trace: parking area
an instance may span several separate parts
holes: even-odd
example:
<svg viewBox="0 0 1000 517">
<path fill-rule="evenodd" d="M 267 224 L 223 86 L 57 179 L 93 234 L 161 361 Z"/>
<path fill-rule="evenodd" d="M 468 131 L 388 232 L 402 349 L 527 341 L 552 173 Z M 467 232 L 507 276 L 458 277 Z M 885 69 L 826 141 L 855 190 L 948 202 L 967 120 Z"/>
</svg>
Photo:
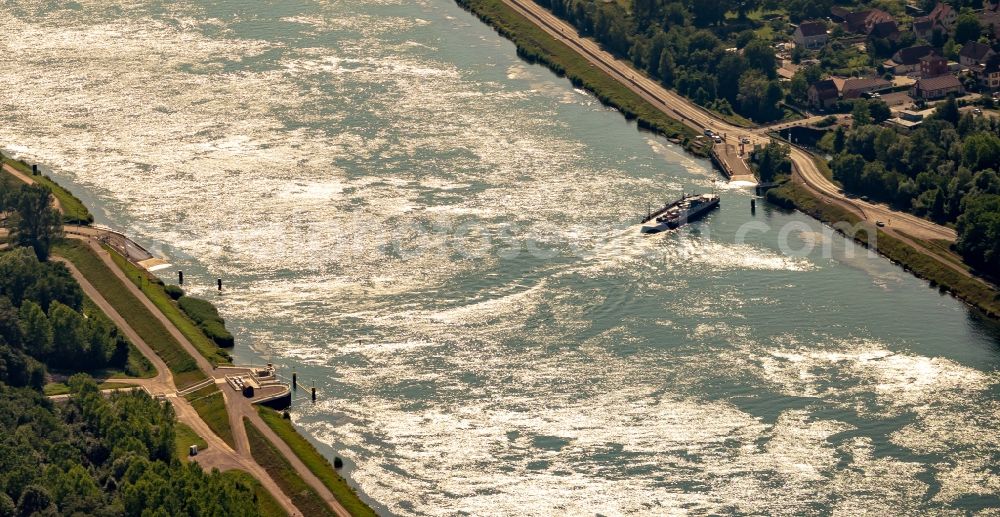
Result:
<svg viewBox="0 0 1000 517">
<path fill-rule="evenodd" d="M 883 94 L 879 97 L 892 108 L 903 109 L 908 109 L 914 105 L 914 99 L 908 94 L 910 93 L 903 91 L 905 92 L 898 92 Z"/>
</svg>

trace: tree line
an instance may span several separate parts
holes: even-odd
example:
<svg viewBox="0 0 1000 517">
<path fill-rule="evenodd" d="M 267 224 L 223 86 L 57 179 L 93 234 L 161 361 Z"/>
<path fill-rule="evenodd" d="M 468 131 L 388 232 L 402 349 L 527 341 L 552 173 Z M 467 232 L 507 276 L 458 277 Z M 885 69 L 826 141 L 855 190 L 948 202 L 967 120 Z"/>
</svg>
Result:
<svg viewBox="0 0 1000 517">
<path fill-rule="evenodd" d="M 39 390 L 44 382 L 46 366 L 71 371 L 91 371 L 108 368 L 127 370 L 129 347 L 127 339 L 96 309 L 85 309 L 83 301 L 83 293 L 64 265 L 56 262 L 41 262 L 30 248 L 20 247 L 0 254 L 0 381 L 15 386 L 31 386 Z"/>
<path fill-rule="evenodd" d="M 51 240 L 39 236 L 37 221 L 26 220 L 32 214 L 52 214 L 47 190 L 33 187 L 14 188 L 0 176 L 0 203 L 6 224 L 14 228 L 13 249 L 0 252 L 0 517 L 73 515 L 116 516 L 228 515 L 258 516 L 255 489 L 246 478 L 229 473 L 205 472 L 198 465 L 182 463 L 175 452 L 175 417 L 172 407 L 141 392 L 119 393 L 103 396 L 90 376 L 77 373 L 68 380 L 72 397 L 64 404 L 55 405 L 41 393 L 48 367 L 77 372 L 109 368 L 127 369 L 130 344 L 95 306 L 88 301 L 64 264 L 39 258 L 47 257 Z"/>
<path fill-rule="evenodd" d="M 52 206 L 52 196 L 48 189 L 40 185 L 22 185 L 4 174 L 0 182 L 0 221 L 11 231 L 13 244 L 30 247 L 40 260 L 45 260 L 48 256 L 52 243 L 62 234 L 62 217 Z"/>
<path fill-rule="evenodd" d="M 170 405 L 156 400 L 143 392 L 126 392 L 103 396 L 98 392 L 96 382 L 84 375 L 76 375 L 69 382 L 72 394 L 67 404 L 54 405 L 36 390 L 0 385 L 0 516 L 90 515 L 94 516 L 259 515 L 253 487 L 233 475 L 203 471 L 197 464 L 180 462 L 175 453 L 174 411 Z"/>
<path fill-rule="evenodd" d="M 969 264 L 991 277 L 1000 277 L 1000 177 L 996 168 L 1000 162 L 1000 121 L 987 117 L 977 117 L 970 113 L 961 114 L 954 98 L 937 107 L 934 114 L 908 135 L 877 125 L 882 117 L 872 117 L 869 103 L 861 101 L 855 109 L 854 125 L 849 130 L 841 127 L 827 135 L 818 145 L 835 156 L 830 163 L 834 176 L 848 192 L 857 193 L 944 224 L 954 224 L 958 232 L 957 250 Z"/>
<path fill-rule="evenodd" d="M 0 210 L 4 224 L 12 233 L 8 243 L 15 248 L 0 254 L 0 381 L 15 386 L 30 386 L 40 389 L 44 381 L 46 366 L 74 371 L 91 371 L 108 368 L 127 369 L 129 343 L 96 308 L 85 308 L 83 292 L 62 263 L 46 261 L 53 241 L 60 235 L 61 219 L 53 208 L 49 191 L 40 185 L 23 186 L 4 176 L 0 181 Z"/>
<path fill-rule="evenodd" d="M 727 21 L 725 12 L 734 11 L 744 14 L 760 3 L 752 0 L 741 2 L 724 0 L 709 2 L 690 1 L 635 0 L 631 13 L 619 4 L 588 0 L 538 0 L 540 4 L 575 26 L 584 36 L 593 37 L 608 51 L 628 60 L 667 87 L 675 89 L 699 104 L 724 113 L 736 113 L 760 122 L 781 118 L 783 111 L 779 105 L 784 96 L 784 91 L 777 79 L 777 62 L 774 50 L 768 41 L 756 37 L 751 29 L 752 24 L 743 17 Z"/>
</svg>

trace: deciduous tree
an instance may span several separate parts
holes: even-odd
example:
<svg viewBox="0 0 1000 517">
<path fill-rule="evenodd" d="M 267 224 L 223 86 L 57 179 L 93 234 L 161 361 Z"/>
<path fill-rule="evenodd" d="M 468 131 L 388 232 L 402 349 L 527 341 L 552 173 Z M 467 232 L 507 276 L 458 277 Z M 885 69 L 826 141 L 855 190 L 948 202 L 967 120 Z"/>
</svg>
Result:
<svg viewBox="0 0 1000 517">
<path fill-rule="evenodd" d="M 51 193 L 45 188 L 38 185 L 30 185 L 22 189 L 17 208 L 19 220 L 16 229 L 16 239 L 18 244 L 32 248 L 40 260 L 46 260 L 52 243 L 61 233 L 62 228 L 61 215 L 51 207 Z"/>
</svg>

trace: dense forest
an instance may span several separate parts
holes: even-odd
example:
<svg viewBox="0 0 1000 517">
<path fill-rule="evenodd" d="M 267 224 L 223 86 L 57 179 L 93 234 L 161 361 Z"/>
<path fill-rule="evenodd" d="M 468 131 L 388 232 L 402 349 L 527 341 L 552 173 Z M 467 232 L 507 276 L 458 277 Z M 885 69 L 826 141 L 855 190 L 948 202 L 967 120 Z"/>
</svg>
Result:
<svg viewBox="0 0 1000 517">
<path fill-rule="evenodd" d="M 0 516 L 95 515 L 166 516 L 179 515 L 258 515 L 254 487 L 233 474 L 206 473 L 197 465 L 180 462 L 175 453 L 174 413 L 170 405 L 156 400 L 143 392 L 118 393 L 106 397 L 98 392 L 96 383 L 83 373 L 71 376 L 68 383 L 72 394 L 66 403 L 54 404 L 41 393 L 48 367 L 70 372 L 111 369 L 128 371 L 129 343 L 84 294 L 63 264 L 46 260 L 50 246 L 59 233 L 59 216 L 51 207 L 49 192 L 42 187 L 23 187 L 0 174 L 0 226 L 11 231 L 11 248 L 0 252 Z"/>
<path fill-rule="evenodd" d="M 784 97 L 784 91 L 776 77 L 777 61 L 770 42 L 756 37 L 749 22 L 745 18 L 726 19 L 726 12 L 733 11 L 744 14 L 755 7 L 755 1 L 734 2 L 725 0 L 716 2 L 645 0 L 634 0 L 631 13 L 620 4 L 589 0 L 538 0 L 540 4 L 574 25 L 583 35 L 595 38 L 610 52 L 632 61 L 636 67 L 700 104 L 723 113 L 735 112 L 757 121 L 768 121 L 782 117 L 782 111 L 778 104 Z M 816 2 L 788 2 L 788 4 L 800 4 L 803 12 L 813 12 Z M 742 49 L 742 53 L 727 51 L 728 48 Z"/>
<path fill-rule="evenodd" d="M 36 390 L 0 385 L 0 516 L 95 515 L 163 516 L 184 515 L 258 515 L 253 488 L 229 475 L 204 472 L 197 464 L 180 462 L 174 451 L 174 413 L 169 405 L 155 400 L 141 391 L 102 396 L 93 380 L 81 374 L 69 379 L 72 394 L 68 402 L 55 406 Z"/>
<path fill-rule="evenodd" d="M 39 390 L 44 382 L 45 365 L 75 371 L 90 371 L 108 368 L 123 370 L 127 368 L 129 344 L 97 309 L 85 308 L 83 292 L 63 264 L 44 260 L 48 255 L 53 240 L 59 236 L 62 218 L 52 207 L 49 191 L 42 186 L 25 186 L 6 180 L 0 182 L 0 209 L 5 227 L 12 231 L 10 241 L 16 248 L 0 253 L 0 381 L 12 386 L 31 386 Z"/>
<path fill-rule="evenodd" d="M 32 248 L 20 247 L 0 253 L 0 516 L 61 515 L 258 515 L 252 487 L 232 476 L 216 473 L 206 474 L 197 465 L 181 463 L 174 453 L 174 415 L 171 407 L 140 391 L 101 396 L 94 381 L 84 374 L 73 375 L 68 382 L 73 394 L 66 404 L 54 405 L 40 393 L 47 366 L 76 371 L 110 367 L 125 368 L 130 345 L 106 319 L 85 304 L 80 287 L 61 263 L 39 261 Z"/>
<path fill-rule="evenodd" d="M 63 264 L 52 262 L 40 262 L 30 248 L 20 247 L 0 254 L 0 381 L 13 386 L 29 386 L 41 388 L 45 371 L 43 363 L 56 368 L 77 371 L 90 371 L 107 368 L 126 369 L 130 344 L 111 323 L 94 309 L 84 310 L 82 291 Z"/>
<path fill-rule="evenodd" d="M 45 260 L 54 240 L 60 236 L 62 224 L 62 216 L 52 206 L 51 195 L 48 189 L 39 185 L 24 186 L 4 174 L 0 181 L 0 213 L 3 219 L 3 226 L 12 231 L 13 243 L 32 248 L 40 260 Z"/>
<path fill-rule="evenodd" d="M 934 115 L 908 136 L 878 125 L 873 117 L 855 116 L 852 129 L 839 128 L 820 141 L 820 147 L 835 155 L 830 164 L 834 174 L 847 191 L 889 203 L 894 207 L 927 217 L 940 223 L 955 223 L 959 237 L 956 247 L 970 265 L 993 277 L 1000 275 L 1000 177 L 996 168 L 1000 162 L 1000 121 L 987 117 L 976 117 L 970 113 L 960 114 L 957 103 L 952 99 L 937 107 Z M 865 110 L 857 109 L 859 116 Z"/>
<path fill-rule="evenodd" d="M 900 17 L 905 16 L 904 2 L 896 0 L 852 2 L 828 0 L 723 0 L 708 2 L 696 0 L 634 0 L 630 2 L 593 0 L 536 0 L 540 4 L 575 26 L 583 35 L 597 40 L 604 48 L 699 104 L 724 115 L 737 114 L 758 123 L 782 119 L 787 113 L 782 101 L 804 106 L 808 86 L 826 75 L 870 75 L 883 73 L 882 62 L 898 50 L 918 43 L 913 31 L 903 31 L 898 38 L 869 37 L 866 52 L 836 39 L 847 35 L 840 26 L 831 25 L 833 41 L 812 55 L 800 48 L 791 51 L 791 60 L 797 63 L 806 57 L 814 57 L 819 63 L 800 68 L 790 82 L 779 82 L 776 72 L 779 64 L 773 43 L 790 39 L 792 23 L 828 18 L 834 5 L 856 8 L 879 8 Z M 957 59 L 962 44 L 978 39 L 984 32 L 973 14 L 963 11 L 953 35 L 936 33 L 934 41 L 926 42 L 941 48 L 950 59 Z M 949 3 L 957 8 L 982 6 L 982 0 L 956 0 Z M 925 0 L 916 3 L 929 12 L 937 2 Z M 850 103 L 838 103 L 835 109 L 850 110 Z"/>
</svg>

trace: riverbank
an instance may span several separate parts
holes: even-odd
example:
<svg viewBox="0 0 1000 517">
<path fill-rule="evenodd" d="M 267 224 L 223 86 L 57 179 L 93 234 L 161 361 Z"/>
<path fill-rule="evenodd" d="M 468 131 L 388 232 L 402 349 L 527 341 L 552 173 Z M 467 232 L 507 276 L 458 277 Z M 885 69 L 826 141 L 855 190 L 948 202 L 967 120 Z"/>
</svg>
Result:
<svg viewBox="0 0 1000 517">
<path fill-rule="evenodd" d="M 680 144 L 690 153 L 706 159 L 709 155 L 711 147 L 704 145 L 697 139 L 698 133 L 680 121 L 670 117 L 616 80 L 590 64 L 571 48 L 551 37 L 544 31 L 499 0 L 455 0 L 459 5 L 474 14 L 481 20 L 516 45 L 518 55 L 529 62 L 543 64 L 557 74 L 569 79 L 575 87 L 589 91 L 604 104 L 618 110 L 629 120 L 635 120 L 640 128 L 659 134 Z"/>
<path fill-rule="evenodd" d="M 80 199 L 58 184 L 48 176 L 40 174 L 35 174 L 30 165 L 22 160 L 14 159 L 0 152 L 0 164 L 12 174 L 20 174 L 32 178 L 30 180 L 48 188 L 56 200 L 57 205 L 63 216 L 63 222 L 67 224 L 87 225 L 92 224 L 94 220 L 93 216 Z"/>
<path fill-rule="evenodd" d="M 167 293 L 163 282 L 109 247 L 100 247 L 84 238 L 69 238 L 58 241 L 52 250 L 60 255 L 59 259 L 69 263 L 95 286 L 96 292 L 87 294 L 105 300 L 124 320 L 119 320 L 126 335 L 148 344 L 148 354 L 159 361 L 157 381 L 162 384 L 165 378 L 170 378 L 168 391 L 209 382 L 209 371 L 214 375 L 216 366 L 231 364 L 231 358 L 214 341 L 201 325 L 197 325 L 187 313 L 183 313 Z M 321 495 L 319 501 L 330 515 L 375 515 L 328 462 L 298 460 L 298 452 L 284 454 L 289 461 L 293 459 L 305 466 L 290 467 L 284 475 L 295 477 L 298 484 L 318 485 L 327 495 Z M 249 445 L 237 442 L 230 421 L 247 411 L 239 406 L 231 409 L 215 378 L 215 382 L 183 398 L 210 431 L 193 432 L 199 437 L 201 449 L 209 438 L 228 445 L 228 454 L 250 454 Z M 272 443 L 280 438 L 284 447 L 294 451 L 302 443 L 307 442 L 289 422 L 284 433 L 277 433 L 271 429 L 251 429 L 256 423 L 240 429 L 245 434 L 267 432 L 273 435 Z M 208 468 L 233 468 L 234 458 L 217 458 L 218 446 L 207 455 L 196 458 Z M 214 306 L 200 299 L 198 310 L 219 325 L 224 323 Z M 30 184 L 39 176 L 22 176 L 4 167 L 0 175 L 15 182 Z M 48 183 L 40 183 L 51 191 L 57 190 L 80 201 L 48 177 Z M 329 488 L 317 480 L 338 479 L 341 483 Z M 175 409 L 181 414 L 183 409 L 180 398 L 174 398 Z M 54 208 L 65 214 L 57 196 Z M 268 504 L 269 513 L 279 508 L 274 504 Z M 285 494 L 294 500 L 296 494 Z M 287 510 L 295 514 L 293 505 Z M 54 385 L 49 391 L 60 389 Z M 265 475 L 258 486 L 265 482 Z M 184 423 L 179 416 L 177 422 Z"/>
<path fill-rule="evenodd" d="M 656 113 L 652 117 L 669 120 L 670 125 L 683 124 L 636 94 L 622 82 L 593 66 L 580 54 L 567 46 L 500 0 L 455 0 L 458 4 L 470 11 L 517 45 L 519 55 L 530 61 L 545 64 L 557 74 L 569 77 L 573 82 L 593 92 L 607 104 L 617 107 L 615 102 L 606 101 L 597 91 L 608 91 L 627 100 L 630 93 L 645 107 Z M 992 318 L 1000 318 L 1000 301 L 995 287 L 974 275 L 946 246 L 936 242 L 926 242 L 908 235 L 895 236 L 878 230 L 878 252 L 917 276 L 927 280 L 934 286 L 979 309 Z M 826 202 L 809 188 L 807 179 L 803 178 L 800 185 L 795 178 L 783 189 L 778 190 L 768 198 L 771 202 L 788 209 L 797 209 L 827 224 L 842 222 L 857 224 L 862 219 L 842 208 Z M 587 71 L 586 75 L 571 75 L 567 73 L 565 62 Z M 698 148 L 693 148 L 686 139 L 684 148 L 698 156 L 704 156 Z M 634 111 L 617 108 L 628 118 L 634 117 Z M 614 87 L 607 87 L 608 82 L 614 83 Z"/>
</svg>

